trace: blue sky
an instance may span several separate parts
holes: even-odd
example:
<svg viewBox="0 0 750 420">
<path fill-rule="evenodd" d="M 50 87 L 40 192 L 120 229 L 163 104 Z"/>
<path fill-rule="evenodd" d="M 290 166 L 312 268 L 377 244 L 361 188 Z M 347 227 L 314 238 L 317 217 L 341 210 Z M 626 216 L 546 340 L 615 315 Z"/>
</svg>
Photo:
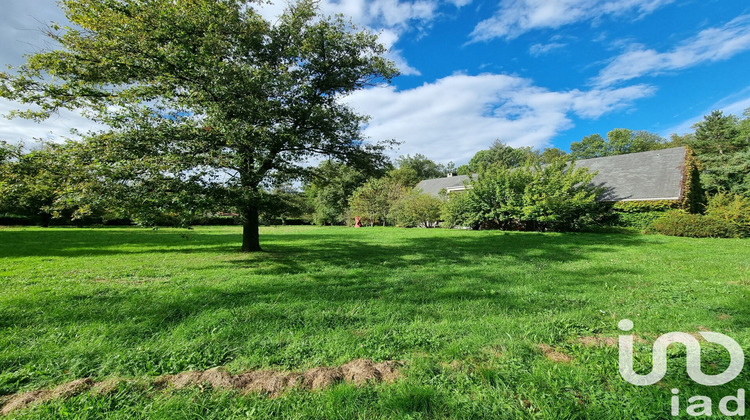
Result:
<svg viewBox="0 0 750 420">
<path fill-rule="evenodd" d="M 325 13 L 344 13 L 360 26 L 378 32 L 403 73 L 392 85 L 360 91 L 345 99 L 354 108 L 373 117 L 365 130 L 372 140 L 395 138 L 403 143 L 392 155 L 421 153 L 442 162 L 464 163 L 477 151 L 499 139 L 513 146 L 555 146 L 567 150 L 570 143 L 592 133 L 604 134 L 615 127 L 647 130 L 666 136 L 689 131 L 691 125 L 714 108 L 739 115 L 750 106 L 750 3 L 743 0 L 672 1 L 668 0 L 518 0 L 476 1 L 322 0 L 321 7 Z M 0 19 L 0 35 L 5 40 L 0 50 L 0 62 L 18 64 L 21 54 L 43 44 L 38 33 L 39 22 L 62 19 L 52 0 L 3 0 L 5 12 Z M 59 139 L 70 128 L 92 129 L 76 115 L 65 114 L 41 126 L 17 121 L 0 121 L 0 138 L 16 141 L 34 136 Z M 262 13 L 271 18 L 285 7 L 284 1 L 263 6 Z M 0 102 L 0 113 L 12 105 Z"/>
</svg>

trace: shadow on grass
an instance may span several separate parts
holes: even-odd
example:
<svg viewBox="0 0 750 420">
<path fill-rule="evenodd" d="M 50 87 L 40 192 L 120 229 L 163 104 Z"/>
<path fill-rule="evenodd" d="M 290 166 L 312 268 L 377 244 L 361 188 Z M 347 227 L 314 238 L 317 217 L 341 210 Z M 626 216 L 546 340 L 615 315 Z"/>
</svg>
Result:
<svg viewBox="0 0 750 420">
<path fill-rule="evenodd" d="M 27 291 L 24 285 L 14 285 L 11 293 L 0 294 L 0 338 L 9 346 L 0 356 L 0 372 L 23 371 L 24 366 L 62 366 L 84 375 L 104 375 L 119 372 L 159 374 L 226 364 L 239 357 L 261 365 L 302 366 L 309 359 L 328 362 L 342 355 L 396 358 L 416 352 L 430 353 L 446 347 L 465 334 L 476 334 L 476 340 L 490 340 L 496 322 L 504 317 L 523 334 L 541 324 L 581 322 L 593 325 L 600 321 L 575 318 L 582 308 L 595 315 L 603 302 L 613 302 L 604 283 L 618 283 L 621 298 L 627 299 L 631 279 L 657 275 L 642 265 L 609 264 L 630 248 L 645 246 L 644 252 L 659 247 L 658 238 L 615 234 L 554 234 L 406 230 L 268 229 L 262 235 L 264 253 L 242 255 L 236 251 L 240 232 L 231 229 L 188 232 L 118 229 L 0 230 L 0 258 L 32 256 L 28 264 L 42 264 L 46 257 L 102 256 L 95 261 L 105 266 L 114 257 L 133 258 L 133 270 L 139 270 L 149 253 L 159 254 L 147 264 L 180 264 L 189 259 L 191 278 L 181 273 L 165 282 L 138 284 L 124 282 L 100 283 L 54 279 L 48 286 L 43 278 Z M 750 313 L 738 295 L 732 325 L 748 327 Z M 20 383 L 0 378 L 0 394 L 16 390 Z M 85 344 L 99 345 L 103 341 L 112 346 L 89 352 Z"/>
<path fill-rule="evenodd" d="M 375 302 L 406 306 L 482 301 L 501 306 L 504 310 L 534 313 L 546 311 L 552 305 L 559 308 L 579 306 L 587 301 L 583 296 L 601 283 L 601 269 L 596 267 L 569 269 L 565 264 L 588 259 L 593 254 L 609 253 L 615 258 L 619 250 L 643 244 L 639 236 L 593 234 L 572 234 L 562 235 L 447 232 L 434 237 L 415 230 L 415 237 L 401 236 L 387 242 L 367 232 L 362 236 L 340 235 L 323 229 L 297 233 L 271 232 L 264 235 L 266 252 L 246 255 L 234 253 L 238 234 L 212 234 L 196 232 L 188 241 L 178 233 L 141 230 L 70 230 L 0 232 L 0 238 L 13 240 L 17 245 L 0 247 L 0 256 L 55 256 L 64 257 L 150 253 L 172 253 L 176 255 L 193 252 L 228 253 L 229 259 L 206 259 L 206 264 L 191 270 L 207 280 L 189 284 L 173 285 L 168 282 L 154 286 L 154 290 L 124 287 L 78 287 L 43 295 L 22 295 L 11 298 L 14 307 L 25 309 L 6 311 L 0 319 L 0 327 L 25 326 L 42 321 L 58 325 L 85 322 L 118 322 L 123 319 L 137 319 L 148 330 L 167 328 L 201 312 L 238 308 L 251 309 L 260 305 L 273 305 L 275 309 L 258 309 L 257 318 L 283 325 L 300 321 L 285 310 L 285 305 L 306 302 L 312 307 L 324 308 Z M 223 281 L 210 281 L 213 272 L 223 270 L 236 279 L 230 287 Z M 523 294 L 519 294 L 519 269 L 532 276 Z M 636 268 L 611 268 L 608 274 L 638 274 Z M 536 271 L 544 281 L 533 280 Z M 91 245 L 100 244 L 101 250 Z"/>
</svg>

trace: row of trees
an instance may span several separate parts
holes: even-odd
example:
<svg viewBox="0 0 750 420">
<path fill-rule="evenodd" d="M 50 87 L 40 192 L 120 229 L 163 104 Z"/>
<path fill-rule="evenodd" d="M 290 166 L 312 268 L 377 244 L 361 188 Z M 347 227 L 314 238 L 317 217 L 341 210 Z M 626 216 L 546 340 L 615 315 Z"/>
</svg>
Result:
<svg viewBox="0 0 750 420">
<path fill-rule="evenodd" d="M 257 189 L 258 208 L 261 219 L 284 222 L 290 220 L 326 225 L 349 224 L 356 215 L 369 225 L 434 226 L 441 220 L 447 225 L 478 226 L 520 229 L 574 229 L 595 218 L 594 190 L 571 188 L 586 185 L 591 174 L 563 169 L 570 161 L 582 157 L 616 154 L 684 145 L 690 146 L 697 154 L 703 169 L 703 183 L 711 195 L 720 191 L 748 197 L 750 178 L 749 111 L 742 119 L 715 111 L 695 125 L 696 133 L 664 139 L 649 133 L 620 129 L 612 130 L 602 142 L 593 143 L 590 136 L 572 145 L 570 155 L 558 149 L 513 148 L 497 141 L 489 149 L 480 151 L 465 165 L 439 164 L 420 154 L 403 156 L 392 162 L 382 158 L 372 159 L 359 167 L 329 158 L 313 168 L 308 168 L 299 189 L 288 183 Z M 231 212 L 233 208 L 203 173 L 191 183 L 191 189 L 158 171 L 152 172 L 154 165 L 132 166 L 135 162 L 111 154 L 122 149 L 97 147 L 96 141 L 118 141 L 110 136 L 82 143 L 48 144 L 26 153 L 19 147 L 2 144 L 0 148 L 0 213 L 37 214 L 42 224 L 48 224 L 53 217 L 74 218 L 89 215 L 113 219 L 128 218 L 145 225 L 162 223 L 191 224 L 210 210 Z M 447 200 L 429 196 L 413 190 L 419 181 L 455 172 L 476 175 L 469 192 Z M 93 182 L 90 171 L 95 155 L 97 161 L 120 162 L 120 167 L 106 165 L 107 170 L 142 174 L 136 189 L 132 183 Z M 119 179 L 123 175 L 96 173 L 95 179 Z M 555 173 L 563 173 L 565 177 L 555 178 Z"/>
</svg>

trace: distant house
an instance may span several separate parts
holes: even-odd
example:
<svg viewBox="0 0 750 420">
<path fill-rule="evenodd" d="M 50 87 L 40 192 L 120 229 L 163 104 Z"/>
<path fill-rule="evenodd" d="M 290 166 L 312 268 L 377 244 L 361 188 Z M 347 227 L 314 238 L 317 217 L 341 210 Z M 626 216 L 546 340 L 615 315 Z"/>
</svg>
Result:
<svg viewBox="0 0 750 420">
<path fill-rule="evenodd" d="M 599 171 L 592 181 L 593 185 L 605 187 L 606 193 L 599 200 L 608 202 L 633 201 L 681 200 L 685 191 L 685 184 L 688 153 L 685 147 L 674 148 L 581 160 L 576 161 L 576 167 L 586 167 L 592 172 Z M 470 182 L 470 177 L 465 175 L 453 175 L 448 177 L 424 180 L 415 187 L 436 197 L 441 191 L 452 192 L 465 190 Z"/>
</svg>

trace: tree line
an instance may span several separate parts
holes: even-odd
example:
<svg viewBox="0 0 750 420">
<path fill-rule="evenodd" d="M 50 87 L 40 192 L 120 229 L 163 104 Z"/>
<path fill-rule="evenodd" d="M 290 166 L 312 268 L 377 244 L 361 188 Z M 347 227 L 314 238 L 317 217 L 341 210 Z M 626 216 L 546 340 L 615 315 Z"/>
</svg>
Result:
<svg viewBox="0 0 750 420">
<path fill-rule="evenodd" d="M 246 0 L 140 0 L 124 2 L 111 0 L 79 0 L 59 3 L 72 27 L 50 24 L 46 31 L 55 48 L 28 56 L 25 64 L 0 73 L 0 96 L 27 107 L 12 112 L 10 116 L 42 120 L 63 109 L 80 111 L 108 128 L 62 144 L 45 143 L 33 150 L 0 142 L 0 213 L 37 216 L 44 226 L 55 220 L 113 220 L 126 218 L 143 225 L 173 224 L 186 226 L 216 214 L 233 214 L 243 226 L 242 251 L 260 251 L 258 224 L 264 220 L 305 220 L 319 224 L 344 224 L 359 216 L 369 224 L 433 226 L 437 220 L 452 220 L 473 225 L 507 225 L 509 220 L 524 229 L 560 229 L 578 224 L 589 216 L 556 218 L 554 213 L 567 214 L 568 209 L 550 210 L 566 199 L 581 211 L 590 207 L 576 202 L 576 193 L 589 198 L 592 192 L 568 188 L 571 179 L 555 177 L 541 169 L 580 159 L 687 145 L 694 149 L 701 163 L 704 183 L 710 194 L 726 192 L 746 197 L 750 191 L 747 111 L 744 119 L 714 111 L 695 126 L 695 133 L 664 139 L 649 132 L 614 129 L 605 138 L 595 134 L 572 144 L 570 154 L 558 149 L 513 148 L 498 141 L 463 165 L 439 164 L 421 155 L 403 156 L 391 163 L 385 153 L 395 142 L 366 143 L 361 130 L 366 118 L 343 104 L 340 98 L 365 87 L 388 83 L 399 73 L 375 34 L 352 26 L 342 17 L 321 16 L 314 0 L 293 1 L 279 18 L 271 22 Z M 426 196 L 413 191 L 417 181 L 453 173 L 477 175 L 477 186 L 464 196 L 473 203 Z M 479 197 L 483 185 L 504 197 Z M 550 186 L 562 187 L 568 196 L 555 195 Z M 514 202 L 519 205 L 497 210 L 500 202 Z M 587 175 L 570 169 L 562 175 L 579 173 L 579 184 Z M 518 179 L 524 179 L 529 185 L 522 191 Z M 323 159 L 319 166 L 308 165 L 314 159 Z"/>
<path fill-rule="evenodd" d="M 556 148 L 537 150 L 527 147 L 513 148 L 497 140 L 488 149 L 478 151 L 467 164 L 457 167 L 451 162 L 442 165 L 421 154 L 401 156 L 393 161 L 378 156 L 358 167 L 341 160 L 327 159 L 307 169 L 302 181 L 295 185 L 289 182 L 258 190 L 260 218 L 267 223 L 312 223 L 320 225 L 350 225 L 358 215 L 365 225 L 436 226 L 441 222 L 446 226 L 495 227 L 521 229 L 572 229 L 597 220 L 596 190 L 578 187 L 588 184 L 593 175 L 581 170 L 565 170 L 575 160 L 683 146 L 693 149 L 699 161 L 703 187 L 710 196 L 722 193 L 750 198 L 750 118 L 747 110 L 743 119 L 716 110 L 694 125 L 695 132 L 666 139 L 649 132 L 615 128 L 604 137 L 592 135 L 572 144 L 570 154 Z M 26 153 L 21 147 L 2 144 L 0 151 L 0 212 L 37 216 L 45 226 L 54 218 L 74 219 L 93 215 L 107 219 L 129 218 L 142 225 L 172 224 L 189 225 L 215 213 L 232 213 L 233 208 L 217 198 L 217 191 L 196 178 L 192 189 L 186 189 L 184 184 L 170 185 L 169 178 L 158 172 L 143 177 L 139 186 L 96 182 L 81 161 L 91 161 L 95 149 L 89 142 L 69 142 L 65 144 L 48 143 Z M 421 180 L 443 177 L 450 173 L 473 175 L 471 194 L 456 195 L 453 199 L 428 195 L 414 189 Z M 122 171 L 132 172 L 135 168 L 123 166 Z"/>
</svg>

